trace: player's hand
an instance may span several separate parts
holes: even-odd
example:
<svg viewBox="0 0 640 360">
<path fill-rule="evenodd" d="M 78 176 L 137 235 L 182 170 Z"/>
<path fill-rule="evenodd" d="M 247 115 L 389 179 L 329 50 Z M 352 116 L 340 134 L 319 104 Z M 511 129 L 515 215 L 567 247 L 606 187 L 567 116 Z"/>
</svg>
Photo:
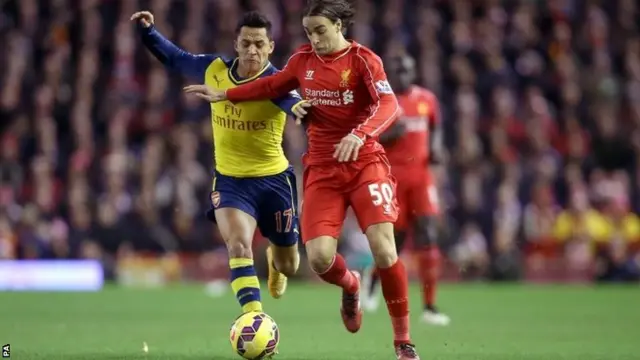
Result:
<svg viewBox="0 0 640 360">
<path fill-rule="evenodd" d="M 339 162 L 356 161 L 359 153 L 359 149 L 364 145 L 364 141 L 355 135 L 350 133 L 341 140 L 339 144 L 335 145 L 335 150 L 333 156 L 333 158 L 337 159 Z"/>
<path fill-rule="evenodd" d="M 146 28 L 147 28 L 154 24 L 154 17 L 152 13 L 148 11 L 141 11 L 133 14 L 130 18 L 131 21 L 139 21 L 142 26 Z"/>
<path fill-rule="evenodd" d="M 212 103 L 218 102 L 226 100 L 226 91 L 214 90 L 205 85 L 190 85 L 183 88 L 184 91 L 189 94 L 193 94 L 200 98 Z"/>
<path fill-rule="evenodd" d="M 311 107 L 312 106 L 309 102 L 305 101 L 303 101 L 298 104 L 292 108 L 292 111 L 296 119 L 295 121 L 296 125 L 300 125 L 302 122 L 302 120 L 308 113 L 307 109 Z"/>
</svg>

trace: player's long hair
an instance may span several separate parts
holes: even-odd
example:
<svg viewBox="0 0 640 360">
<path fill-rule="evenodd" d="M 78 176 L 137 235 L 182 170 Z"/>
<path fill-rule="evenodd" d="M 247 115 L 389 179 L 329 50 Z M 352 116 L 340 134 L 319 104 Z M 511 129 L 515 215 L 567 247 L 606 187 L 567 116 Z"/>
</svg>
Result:
<svg viewBox="0 0 640 360">
<path fill-rule="evenodd" d="M 327 18 L 334 24 L 340 19 L 342 23 L 342 32 L 346 33 L 347 29 L 352 23 L 356 12 L 351 0 L 309 0 L 303 13 L 305 17 L 312 16 L 322 16 Z"/>
</svg>

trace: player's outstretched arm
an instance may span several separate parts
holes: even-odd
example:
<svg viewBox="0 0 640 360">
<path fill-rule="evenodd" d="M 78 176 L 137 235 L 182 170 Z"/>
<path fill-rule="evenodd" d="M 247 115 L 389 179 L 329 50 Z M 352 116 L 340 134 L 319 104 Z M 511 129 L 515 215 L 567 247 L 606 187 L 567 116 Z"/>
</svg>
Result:
<svg viewBox="0 0 640 360">
<path fill-rule="evenodd" d="M 306 101 L 301 99 L 296 93 L 292 91 L 286 96 L 282 98 L 276 99 L 274 101 L 279 107 L 289 114 L 296 118 L 296 123 L 300 124 L 302 120 L 307 114 L 307 110 L 311 105 Z M 208 102 L 213 103 L 228 100 L 227 95 L 225 91 L 213 89 L 203 84 L 201 85 L 189 85 L 183 88 L 185 93 L 192 94 Z"/>
<path fill-rule="evenodd" d="M 134 13 L 130 20 L 138 22 L 138 28 L 143 43 L 152 54 L 167 67 L 184 75 L 196 78 L 199 80 L 203 80 L 207 68 L 218 56 L 211 54 L 196 55 L 185 51 L 174 44 L 162 35 L 154 26 L 154 19 L 153 14 L 147 11 Z"/>
<path fill-rule="evenodd" d="M 290 95 L 290 92 L 298 88 L 300 85 L 296 75 L 296 70 L 299 65 L 300 58 L 299 53 L 295 53 L 290 58 L 285 66 L 282 70 L 248 83 L 227 90 L 224 97 L 231 102 L 239 102 L 255 100 L 276 99 Z"/>
<path fill-rule="evenodd" d="M 184 91 L 195 95 L 209 102 L 217 102 L 227 100 L 235 103 L 254 100 L 275 99 L 286 95 L 291 91 L 298 87 L 298 83 L 297 78 L 284 71 L 273 74 L 224 91 L 212 89 L 205 85 L 190 85 L 185 87 Z"/>
<path fill-rule="evenodd" d="M 238 102 L 269 99 L 276 99 L 288 95 L 290 91 L 294 90 L 299 87 L 299 83 L 297 77 L 285 67 L 282 71 L 273 74 L 245 84 L 226 90 L 226 99 L 232 102 Z"/>
</svg>

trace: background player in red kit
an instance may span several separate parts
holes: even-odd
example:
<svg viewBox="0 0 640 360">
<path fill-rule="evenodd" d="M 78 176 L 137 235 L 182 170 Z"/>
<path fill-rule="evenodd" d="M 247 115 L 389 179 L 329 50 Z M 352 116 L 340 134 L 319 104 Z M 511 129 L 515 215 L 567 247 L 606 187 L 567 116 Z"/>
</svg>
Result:
<svg viewBox="0 0 640 360">
<path fill-rule="evenodd" d="M 385 61 L 390 83 L 397 96 L 401 109 L 401 116 L 380 138 L 392 166 L 392 171 L 398 182 L 397 193 L 400 209 L 398 220 L 395 224 L 395 237 L 398 254 L 402 249 L 408 232 L 412 233 L 416 252 L 419 274 L 423 291 L 424 310 L 423 318 L 425 322 L 437 325 L 447 325 L 451 320 L 445 315 L 438 312 L 435 306 L 436 286 L 440 270 L 441 255 L 437 243 L 437 233 L 435 216 L 439 215 L 438 195 L 435 179 L 430 168 L 438 163 L 441 156 L 441 120 L 438 100 L 434 94 L 426 89 L 413 85 L 416 79 L 415 62 L 408 54 L 391 58 Z M 363 284 L 365 288 L 364 306 L 368 311 L 377 309 L 379 277 L 376 270 L 372 269 L 365 272 Z"/>
<path fill-rule="evenodd" d="M 301 230 L 311 268 L 325 281 L 343 288 L 341 315 L 346 327 L 351 332 L 359 331 L 362 314 L 359 297 L 360 285 L 359 275 L 348 270 L 344 259 L 337 252 L 337 242 L 349 205 L 353 208 L 361 228 L 364 229 L 372 249 L 393 327 L 396 358 L 402 360 L 419 359 L 409 333 L 408 280 L 404 266 L 397 256 L 392 224 L 397 220 L 397 203 L 395 199 L 395 182 L 382 146 L 377 141 L 378 136 L 390 126 L 398 115 L 399 106 L 387 79 L 380 58 L 364 46 L 345 39 L 344 33 L 354 14 L 349 2 L 344 0 L 311 0 L 304 12 L 303 25 L 311 44 L 302 46 L 292 55 L 284 69 L 278 73 L 220 93 L 201 85 L 189 86 L 185 90 L 212 102 L 225 100 L 236 102 L 278 97 L 300 87 L 303 98 L 313 105 L 307 113 L 309 146 L 304 158 L 305 170 L 303 180 L 304 195 Z"/>
</svg>

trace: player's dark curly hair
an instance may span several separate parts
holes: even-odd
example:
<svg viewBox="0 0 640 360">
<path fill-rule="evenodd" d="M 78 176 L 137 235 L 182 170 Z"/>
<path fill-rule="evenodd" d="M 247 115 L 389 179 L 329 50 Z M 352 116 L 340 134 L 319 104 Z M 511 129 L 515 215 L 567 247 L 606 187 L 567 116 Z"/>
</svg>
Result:
<svg viewBox="0 0 640 360">
<path fill-rule="evenodd" d="M 238 34 L 243 27 L 255 28 L 259 29 L 262 28 L 266 29 L 267 34 L 271 39 L 272 29 L 272 24 L 270 20 L 264 15 L 256 11 L 251 11 L 244 14 L 238 22 L 236 28 L 236 34 Z"/>
<path fill-rule="evenodd" d="M 351 0 L 309 0 L 303 14 L 305 17 L 310 16 L 322 16 L 328 18 L 334 25 L 338 20 L 342 21 L 343 30 L 346 30 L 348 26 L 353 23 L 353 18 L 355 15 L 355 10 Z"/>
</svg>

